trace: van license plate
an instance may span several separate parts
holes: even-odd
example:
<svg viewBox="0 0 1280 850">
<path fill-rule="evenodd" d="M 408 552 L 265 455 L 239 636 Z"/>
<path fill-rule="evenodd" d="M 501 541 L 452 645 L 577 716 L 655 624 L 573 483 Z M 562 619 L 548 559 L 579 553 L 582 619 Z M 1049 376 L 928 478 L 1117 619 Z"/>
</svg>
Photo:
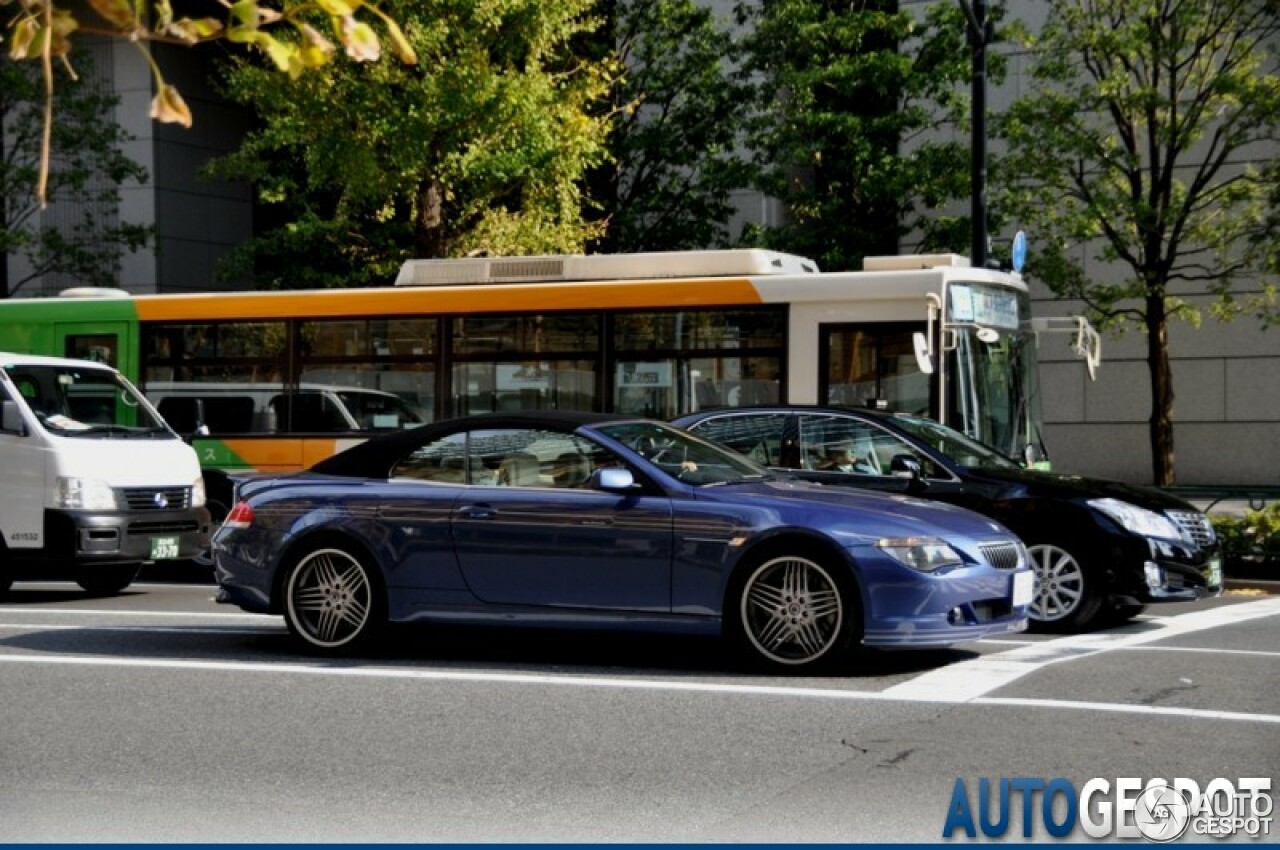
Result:
<svg viewBox="0 0 1280 850">
<path fill-rule="evenodd" d="M 176 537 L 154 537 L 150 539 L 150 558 L 153 560 L 176 559 L 179 557 L 179 539 Z"/>
</svg>

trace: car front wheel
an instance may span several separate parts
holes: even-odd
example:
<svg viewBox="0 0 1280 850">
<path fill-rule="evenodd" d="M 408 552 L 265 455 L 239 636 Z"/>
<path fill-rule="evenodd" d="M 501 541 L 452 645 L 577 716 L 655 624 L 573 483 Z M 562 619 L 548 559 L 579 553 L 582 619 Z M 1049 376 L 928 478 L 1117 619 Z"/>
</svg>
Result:
<svg viewBox="0 0 1280 850">
<path fill-rule="evenodd" d="M 776 672 L 811 672 L 829 667 L 843 658 L 858 633 L 858 610 L 831 571 L 823 563 L 805 556 L 788 555 L 768 559 L 749 571 L 731 601 L 731 625 L 740 644 L 754 660 Z"/>
<path fill-rule="evenodd" d="M 341 546 L 326 546 L 304 553 L 291 569 L 285 583 L 284 615 L 289 631 L 313 649 L 336 653 L 368 642 L 381 627 L 384 619 L 380 588 L 374 572 L 367 559 Z"/>
<path fill-rule="evenodd" d="M 1081 630 L 1089 626 L 1097 616 L 1103 601 L 1093 577 L 1086 573 L 1079 559 L 1066 549 L 1054 544 L 1040 543 L 1027 546 L 1035 578 L 1035 594 L 1029 610 L 1030 625 L 1038 630 L 1049 631 Z"/>
</svg>

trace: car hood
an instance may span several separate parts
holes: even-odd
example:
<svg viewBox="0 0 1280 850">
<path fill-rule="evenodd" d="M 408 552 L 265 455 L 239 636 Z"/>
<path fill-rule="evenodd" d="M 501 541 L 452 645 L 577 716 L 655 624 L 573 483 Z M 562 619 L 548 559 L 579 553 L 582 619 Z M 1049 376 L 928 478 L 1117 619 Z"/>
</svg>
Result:
<svg viewBox="0 0 1280 850">
<path fill-rule="evenodd" d="M 762 507 L 788 507 L 807 517 L 823 511 L 831 514 L 831 520 L 847 517 L 851 526 L 864 530 L 868 536 L 936 536 L 942 531 L 974 538 L 990 537 L 994 534 L 1012 535 L 1003 525 L 987 517 L 967 509 L 914 497 L 841 487 L 831 487 L 792 479 L 776 479 L 765 481 L 704 488 L 699 491 L 699 497 Z"/>
<path fill-rule="evenodd" d="M 1154 488 L 1138 486 L 1109 480 L 1030 470 L 977 468 L 969 467 L 965 470 L 973 480 L 1004 485 L 1019 491 L 1018 495 L 1031 498 L 1086 499 L 1114 498 L 1151 510 L 1197 510 L 1193 505 Z"/>
</svg>

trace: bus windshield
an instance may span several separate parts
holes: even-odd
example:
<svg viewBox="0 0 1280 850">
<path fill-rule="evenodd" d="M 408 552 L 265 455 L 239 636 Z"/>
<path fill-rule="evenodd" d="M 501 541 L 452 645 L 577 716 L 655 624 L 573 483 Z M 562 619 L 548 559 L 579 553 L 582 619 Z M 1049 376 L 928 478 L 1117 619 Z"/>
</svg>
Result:
<svg viewBox="0 0 1280 850">
<path fill-rule="evenodd" d="M 949 324 L 956 343 L 948 359 L 944 421 L 950 426 L 1013 458 L 1045 459 L 1035 335 L 1025 329 L 1031 315 L 1028 295 L 977 283 L 952 284 L 949 291 Z"/>
<path fill-rule="evenodd" d="M 100 368 L 26 364 L 6 368 L 8 375 L 42 426 L 52 433 L 62 436 L 82 438 L 177 438 L 134 389 L 115 372 Z"/>
</svg>

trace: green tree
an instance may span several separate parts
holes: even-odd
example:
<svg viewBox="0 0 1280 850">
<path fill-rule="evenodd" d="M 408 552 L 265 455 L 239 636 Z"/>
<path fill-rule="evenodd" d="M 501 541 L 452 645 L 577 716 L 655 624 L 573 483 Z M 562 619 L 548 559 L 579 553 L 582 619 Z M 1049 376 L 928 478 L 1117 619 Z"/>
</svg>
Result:
<svg viewBox="0 0 1280 850">
<path fill-rule="evenodd" d="M 738 6 L 739 21 L 750 30 L 743 69 L 762 95 L 749 134 L 756 167 L 756 186 L 787 204 L 788 222 L 754 236 L 771 247 L 811 256 L 828 270 L 856 268 L 867 253 L 896 253 L 901 239 L 914 232 L 926 250 L 967 246 L 968 220 L 936 213 L 951 201 L 969 196 L 968 139 L 954 140 L 953 127 L 967 125 L 966 84 L 971 73 L 962 12 L 954 3 L 933 3 L 921 17 L 890 2 L 853 4 L 824 0 L 751 0 Z M 995 60 L 991 73 L 997 78 L 1001 66 Z"/>
<path fill-rule="evenodd" d="M 599 227 L 584 223 L 581 177 L 604 158 L 607 113 L 602 107 L 614 74 L 612 63 L 575 59 L 574 47 L 599 25 L 588 0 L 549 4 L 531 0 L 404 0 L 387 4 L 419 58 L 419 65 L 333 63 L 293 81 L 249 61 L 235 62 L 226 80 L 231 98 L 254 109 L 262 122 L 237 151 L 215 165 L 219 175 L 249 178 L 279 225 L 247 245 L 240 256 L 264 286 L 364 285 L 389 282 L 404 259 L 487 254 L 578 252 Z M 303 266 L 311 268 L 310 278 L 298 275 Z"/>
<path fill-rule="evenodd" d="M 1280 220 L 1275 213 L 1275 170 L 1269 181 L 1250 161 L 1260 150 L 1272 158 L 1280 135 L 1280 88 L 1275 51 L 1280 24 L 1275 0 L 1051 0 L 1046 25 L 1030 43 L 1036 57 L 1034 93 L 1018 100 L 1000 123 L 1010 148 L 994 203 L 1038 238 L 1029 270 L 1060 296 L 1082 299 L 1100 324 L 1117 328 L 1135 324 L 1145 330 L 1152 402 L 1149 425 L 1154 483 L 1174 484 L 1174 398 L 1168 335 L 1170 321 L 1200 322 L 1201 311 L 1187 295 L 1211 295 L 1212 310 L 1225 318 L 1247 309 L 1274 310 L 1275 243 L 1280 235 Z M 1237 298 L 1238 284 L 1266 271 L 1270 251 L 1271 277 L 1260 298 Z"/>
<path fill-rule="evenodd" d="M 54 122 L 53 93 L 59 84 L 54 65 L 71 72 L 73 40 L 78 32 L 125 40 L 139 49 L 153 72 L 155 94 L 150 105 L 150 116 L 160 122 L 192 125 L 192 113 L 177 88 L 167 82 L 149 47 L 154 42 L 190 45 L 217 40 L 250 47 L 291 78 L 326 65 L 336 52 L 334 41 L 341 44 L 347 57 L 358 62 L 376 61 L 382 54 L 382 40 L 368 20 L 374 17 L 401 61 L 412 65 L 417 58 L 394 19 L 366 0 L 282 0 L 274 4 L 246 0 L 198 5 L 202 17 L 176 14 L 170 0 L 88 0 L 89 10 L 50 0 L 0 0 L 0 9 L 16 8 L 6 15 L 8 58 L 38 63 L 44 83 L 43 139 L 35 192 L 42 207 L 46 203 L 51 155 L 50 142 Z M 333 39 L 323 34 L 326 25 Z"/>
<path fill-rule="evenodd" d="M 733 211 L 731 192 L 747 185 L 749 176 L 740 148 L 744 111 L 751 89 L 735 77 L 731 65 L 736 47 L 725 22 L 718 22 L 711 11 L 690 0 L 619 0 L 613 7 L 616 56 L 625 70 L 615 86 L 614 99 L 618 107 L 610 140 L 611 158 L 607 177 L 608 231 L 599 248 L 608 252 L 694 249 L 729 243 L 727 224 Z"/>
<path fill-rule="evenodd" d="M 9 281 L 5 268 L 0 268 L 0 298 L 16 293 L 30 280 L 52 274 L 65 274 L 91 285 L 115 285 L 123 254 L 145 248 L 152 235 L 149 227 L 116 221 L 122 183 L 147 181 L 147 170 L 124 155 L 120 147 L 131 138 L 115 123 L 112 112 L 118 99 L 91 87 L 92 69 L 87 55 L 75 57 L 86 78 L 73 85 L 60 66 L 53 71 L 61 77 L 54 93 L 59 119 L 51 129 L 50 145 L 53 166 L 48 177 L 49 195 L 59 203 L 59 226 L 41 226 L 41 204 L 35 189 L 40 179 L 45 90 L 39 67 L 0 56 L 0 126 L 6 128 L 0 143 L 0 261 L 10 254 L 24 257 L 29 267 L 27 276 Z"/>
</svg>

